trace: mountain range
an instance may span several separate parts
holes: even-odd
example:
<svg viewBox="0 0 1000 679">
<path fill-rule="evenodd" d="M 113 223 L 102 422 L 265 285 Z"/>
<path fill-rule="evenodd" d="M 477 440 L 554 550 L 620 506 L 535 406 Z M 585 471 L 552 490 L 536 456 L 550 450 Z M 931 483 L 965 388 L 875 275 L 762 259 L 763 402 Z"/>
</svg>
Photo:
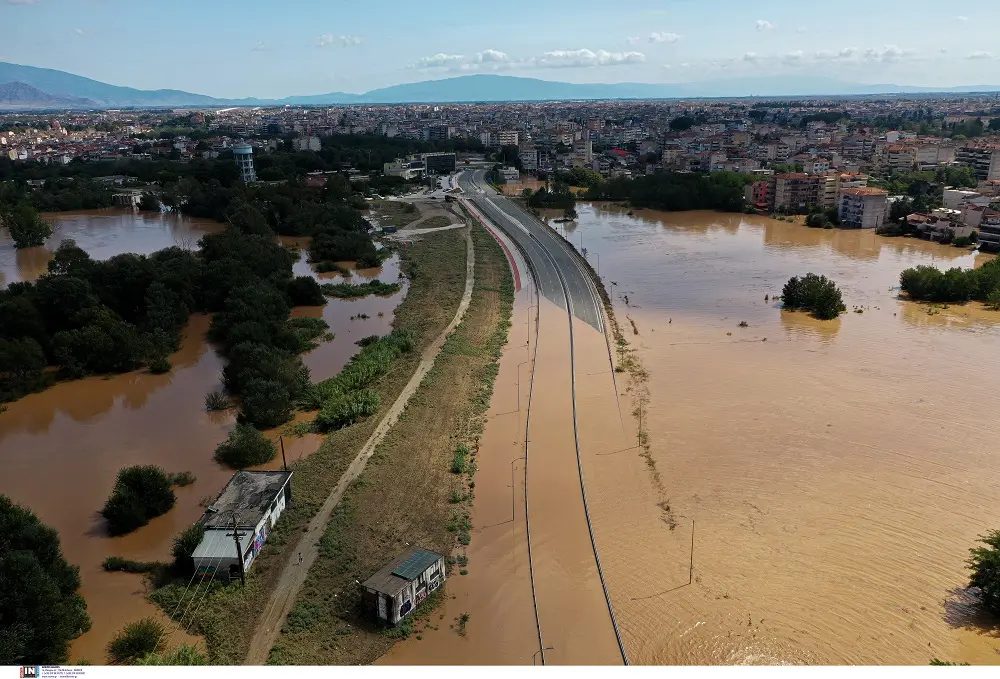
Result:
<svg viewBox="0 0 1000 679">
<path fill-rule="evenodd" d="M 480 74 L 390 86 L 358 94 L 337 92 L 272 99 L 251 98 L 228 99 L 170 89 L 144 90 L 113 85 L 58 70 L 0 62 L 0 110 L 58 108 L 193 107 L 370 104 L 584 100 L 807 96 L 811 95 L 854 96 L 893 94 L 978 92 L 1000 91 L 1000 86 L 980 85 L 945 88 L 855 83 L 831 78 L 781 75 L 682 83 L 660 83 L 575 84 L 504 75 Z"/>
</svg>

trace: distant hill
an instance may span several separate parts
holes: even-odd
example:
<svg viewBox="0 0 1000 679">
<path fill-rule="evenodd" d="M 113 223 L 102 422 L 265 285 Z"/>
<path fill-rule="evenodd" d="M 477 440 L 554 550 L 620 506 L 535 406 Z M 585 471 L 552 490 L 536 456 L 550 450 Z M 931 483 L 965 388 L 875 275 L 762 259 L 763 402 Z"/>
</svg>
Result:
<svg viewBox="0 0 1000 679">
<path fill-rule="evenodd" d="M 20 108 L 77 107 L 88 107 L 96 105 L 92 100 L 84 98 L 65 95 L 53 95 L 42 91 L 37 88 L 22 82 L 12 82 L 0 84 L 0 107 L 15 109 Z"/>
<path fill-rule="evenodd" d="M 768 76 L 684 83 L 651 84 L 647 83 L 576 84 L 505 75 L 479 74 L 390 86 L 359 94 L 336 92 L 312 95 L 292 96 L 277 100 L 252 98 L 225 99 L 175 90 L 145 90 L 116 86 L 57 70 L 0 62 L 0 83 L 12 88 L 8 99 L 0 99 L 0 108 L 73 108 L 270 106 L 293 105 L 309 106 L 372 103 L 444 103 L 510 101 L 749 97 L 786 97 L 816 95 L 851 96 L 898 93 L 902 94 L 1000 91 L 1000 86 L 981 85 L 946 88 L 933 88 L 887 84 L 868 85 L 822 77 L 796 76 Z M 27 92 L 24 87 L 33 88 L 34 92 Z"/>
</svg>

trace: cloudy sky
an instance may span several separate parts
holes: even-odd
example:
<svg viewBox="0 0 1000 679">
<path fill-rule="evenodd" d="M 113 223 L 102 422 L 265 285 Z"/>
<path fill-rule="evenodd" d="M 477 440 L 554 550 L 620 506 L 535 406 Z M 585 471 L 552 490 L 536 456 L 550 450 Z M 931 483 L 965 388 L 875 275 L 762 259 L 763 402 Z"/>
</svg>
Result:
<svg viewBox="0 0 1000 679">
<path fill-rule="evenodd" d="M 1000 84 L 1000 2 L 944 3 L 939 0 L 876 0 L 858 5 L 801 0 L 633 0 L 511 0 L 501 3 L 432 3 L 399 0 L 0 0 L 0 60 L 68 71 L 106 82 L 146 89 L 173 88 L 224 97 L 275 97 L 336 91 L 361 92 L 388 85 L 474 73 L 502 73 L 571 82 L 684 82 L 768 75 L 822 75 L 855 82 L 937 86 Z"/>
</svg>

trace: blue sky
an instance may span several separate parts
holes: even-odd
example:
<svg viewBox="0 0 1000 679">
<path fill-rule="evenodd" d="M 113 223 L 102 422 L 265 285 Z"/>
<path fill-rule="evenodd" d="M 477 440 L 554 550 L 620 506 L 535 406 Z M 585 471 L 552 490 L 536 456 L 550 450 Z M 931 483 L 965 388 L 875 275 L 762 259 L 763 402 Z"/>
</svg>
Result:
<svg viewBox="0 0 1000 679">
<path fill-rule="evenodd" d="M 64 70 L 114 84 L 143 88 L 173 88 L 223 97 L 276 97 L 337 91 L 360 92 L 389 85 L 480 72 L 494 72 L 572 82 L 682 82 L 778 74 L 823 75 L 858 82 L 944 86 L 1000 83 L 1000 44 L 994 30 L 1000 23 L 1000 2 L 949 3 L 938 0 L 876 0 L 859 4 L 790 0 L 629 0 L 512 0 L 486 3 L 420 2 L 397 0 L 170 0 L 0 0 L 0 60 Z"/>
</svg>

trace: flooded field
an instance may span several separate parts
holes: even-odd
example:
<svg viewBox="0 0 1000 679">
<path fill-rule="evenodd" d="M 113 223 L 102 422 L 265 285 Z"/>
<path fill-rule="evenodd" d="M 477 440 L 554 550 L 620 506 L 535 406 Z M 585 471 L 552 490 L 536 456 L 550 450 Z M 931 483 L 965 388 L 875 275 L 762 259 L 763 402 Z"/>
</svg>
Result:
<svg viewBox="0 0 1000 679">
<path fill-rule="evenodd" d="M 124 624 L 151 615 L 166 619 L 145 597 L 142 577 L 119 573 L 104 573 L 100 564 L 110 554 L 140 560 L 168 560 L 173 536 L 196 520 L 234 472 L 215 463 L 211 454 L 233 425 L 233 413 L 206 413 L 203 399 L 209 391 L 219 388 L 223 361 L 204 337 L 211 318 L 195 314 L 185 329 L 180 350 L 171 357 L 172 372 L 156 376 L 143 371 L 62 383 L 9 404 L 0 419 L 0 492 L 31 509 L 59 533 L 66 559 L 81 568 L 82 588 L 94 626 L 73 643 L 69 658 L 104 663 L 104 646 Z M 71 237 L 95 258 L 106 258 L 122 252 L 149 252 L 175 244 L 194 247 L 202 234 L 222 227 L 216 223 L 174 217 L 100 211 L 45 216 L 55 225 L 55 235 L 45 247 L 15 253 L 9 240 L 0 241 L 0 265 L 7 281 L 36 278 L 42 272 L 60 237 Z M 196 483 L 178 490 L 175 508 L 129 536 L 109 538 L 98 514 L 121 467 L 134 464 L 157 464 L 172 472 L 191 471 L 197 478 Z M 294 309 L 294 315 L 323 315 L 336 337 L 303 356 L 315 380 L 333 376 L 359 348 L 353 343 L 364 336 L 389 332 L 394 309 L 405 294 L 405 288 L 392 297 L 354 300 L 329 299 L 327 306 Z M 398 276 L 398 258 L 392 257 L 381 269 L 361 270 L 352 277 L 356 282 L 377 277 L 393 283 Z M 318 435 L 285 442 L 289 464 L 316 449 L 320 441 Z M 310 273 L 304 256 L 295 267 L 296 276 Z M 281 467 L 280 455 L 268 467 Z M 184 635 L 175 633 L 170 643 L 177 643 Z M 350 320 L 363 313 L 370 318 Z M 27 254 L 35 264 L 25 265 Z"/>
<path fill-rule="evenodd" d="M 619 320 L 649 373 L 650 406 L 643 414 L 653 453 L 648 463 L 633 450 L 585 451 L 584 468 L 597 540 L 619 624 L 632 662 L 666 664 L 821 664 L 858 663 L 926 665 L 932 657 L 974 663 L 1000 663 L 997 623 L 978 618 L 967 603 L 965 559 L 977 535 L 1000 526 L 1000 461 L 995 453 L 1000 423 L 995 416 L 1000 314 L 978 306 L 935 308 L 898 299 L 898 272 L 917 263 L 968 267 L 983 263 L 985 256 L 921 241 L 883 238 L 866 231 L 815 230 L 769 219 L 730 214 L 635 212 L 581 205 L 579 222 L 568 225 L 567 236 L 601 271 Z M 841 287 L 848 310 L 838 321 L 823 322 L 783 310 L 773 300 L 789 277 L 810 272 L 831 276 Z M 618 426 L 618 412 L 608 412 L 607 427 Z M 622 409 L 632 410 L 632 398 L 623 396 Z"/>
</svg>

